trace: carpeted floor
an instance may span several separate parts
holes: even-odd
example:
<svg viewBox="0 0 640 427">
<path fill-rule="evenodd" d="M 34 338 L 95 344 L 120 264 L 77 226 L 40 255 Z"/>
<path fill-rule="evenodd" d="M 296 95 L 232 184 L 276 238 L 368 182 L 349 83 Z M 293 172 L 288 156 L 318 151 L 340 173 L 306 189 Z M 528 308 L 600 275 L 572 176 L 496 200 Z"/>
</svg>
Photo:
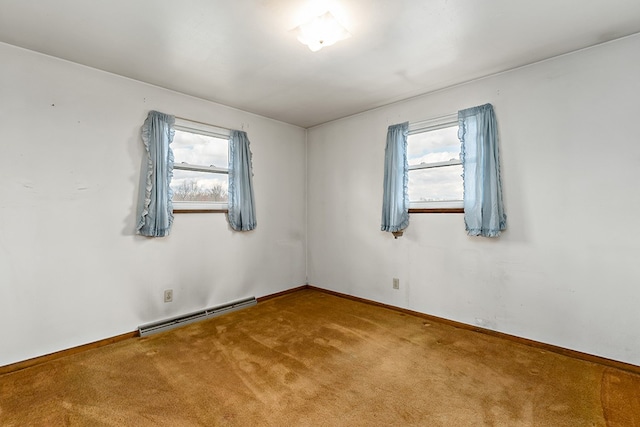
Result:
<svg viewBox="0 0 640 427">
<path fill-rule="evenodd" d="M 0 376 L 0 426 L 510 426 L 599 426 L 640 427 L 640 376 L 536 349 L 482 334 L 426 321 L 424 319 L 311 290 L 304 290 L 260 303 L 254 307 L 145 338 L 133 339 Z"/>
</svg>

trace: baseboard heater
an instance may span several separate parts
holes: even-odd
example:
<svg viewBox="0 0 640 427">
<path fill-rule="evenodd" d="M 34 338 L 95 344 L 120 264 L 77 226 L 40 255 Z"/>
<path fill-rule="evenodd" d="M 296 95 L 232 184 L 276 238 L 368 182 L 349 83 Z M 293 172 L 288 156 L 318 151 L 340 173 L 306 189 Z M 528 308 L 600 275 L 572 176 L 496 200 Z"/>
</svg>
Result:
<svg viewBox="0 0 640 427">
<path fill-rule="evenodd" d="M 257 304 L 256 297 L 251 297 L 245 299 L 232 302 L 222 305 L 183 315 L 156 322 L 140 326 L 138 329 L 140 336 L 145 336 L 156 333 L 165 331 L 188 324 L 214 317 L 223 314 L 228 313 L 252 306 Z"/>
</svg>

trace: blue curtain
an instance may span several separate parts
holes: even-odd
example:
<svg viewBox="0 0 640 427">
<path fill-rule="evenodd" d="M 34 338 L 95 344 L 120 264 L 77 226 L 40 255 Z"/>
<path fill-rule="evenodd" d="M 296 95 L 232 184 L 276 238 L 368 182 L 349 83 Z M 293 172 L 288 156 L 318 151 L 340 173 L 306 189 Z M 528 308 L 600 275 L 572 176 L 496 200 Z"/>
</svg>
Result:
<svg viewBox="0 0 640 427">
<path fill-rule="evenodd" d="M 503 206 L 500 173 L 497 124 L 493 108 L 490 103 L 480 106 L 458 111 L 459 131 L 458 135 L 461 143 L 461 158 L 463 166 L 464 194 L 464 218 L 468 235 L 491 237 L 497 237 L 506 227 L 506 217 Z"/>
<path fill-rule="evenodd" d="M 246 132 L 242 131 L 232 130 L 230 138 L 229 177 L 229 192 L 228 215 L 229 222 L 232 228 L 237 231 L 248 231 L 256 228 L 256 221 L 253 186 L 252 181 L 252 155 L 249 147 L 250 143 L 247 137 Z"/>
<path fill-rule="evenodd" d="M 173 220 L 172 194 L 170 186 L 172 175 L 174 158 L 170 145 L 173 140 L 175 131 L 173 127 L 175 120 L 173 116 L 154 111 L 150 111 L 142 127 L 142 138 L 146 151 L 146 160 L 142 168 L 144 188 L 140 190 L 138 211 L 139 218 L 136 230 L 138 234 L 151 237 L 162 237 L 169 234 Z"/>
<path fill-rule="evenodd" d="M 403 231 L 409 224 L 408 172 L 407 151 L 407 141 L 409 122 L 389 126 L 387 136 L 385 152 L 384 177 L 384 186 L 381 229 L 383 231 L 394 232 Z"/>
</svg>

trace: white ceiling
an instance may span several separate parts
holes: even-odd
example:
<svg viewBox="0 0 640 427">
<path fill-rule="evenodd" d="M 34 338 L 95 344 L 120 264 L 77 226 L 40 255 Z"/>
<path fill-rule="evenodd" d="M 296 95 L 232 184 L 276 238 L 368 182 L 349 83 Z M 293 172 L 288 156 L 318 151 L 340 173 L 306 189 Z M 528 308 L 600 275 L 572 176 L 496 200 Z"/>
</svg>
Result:
<svg viewBox="0 0 640 427">
<path fill-rule="evenodd" d="M 300 10 L 309 0 L 18 0 L 0 0 L 0 41 L 58 57 L 300 126 L 309 127 L 393 102 L 635 33 L 640 32 L 640 0 L 342 0 L 334 7 L 353 37 L 314 53 L 298 42 L 290 30 L 299 24 Z"/>
</svg>

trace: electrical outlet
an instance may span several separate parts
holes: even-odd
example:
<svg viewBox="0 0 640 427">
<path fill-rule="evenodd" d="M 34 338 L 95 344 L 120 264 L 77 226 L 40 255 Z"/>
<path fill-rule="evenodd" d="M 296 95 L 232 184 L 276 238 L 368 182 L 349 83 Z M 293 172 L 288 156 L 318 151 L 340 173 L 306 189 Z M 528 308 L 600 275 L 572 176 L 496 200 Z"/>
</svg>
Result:
<svg viewBox="0 0 640 427">
<path fill-rule="evenodd" d="M 169 289 L 164 291 L 164 301 L 165 303 L 172 302 L 173 300 L 173 290 L 171 289 Z"/>
<path fill-rule="evenodd" d="M 398 290 L 400 286 L 399 281 L 399 279 L 397 278 L 393 278 L 393 289 L 394 289 Z"/>
</svg>

